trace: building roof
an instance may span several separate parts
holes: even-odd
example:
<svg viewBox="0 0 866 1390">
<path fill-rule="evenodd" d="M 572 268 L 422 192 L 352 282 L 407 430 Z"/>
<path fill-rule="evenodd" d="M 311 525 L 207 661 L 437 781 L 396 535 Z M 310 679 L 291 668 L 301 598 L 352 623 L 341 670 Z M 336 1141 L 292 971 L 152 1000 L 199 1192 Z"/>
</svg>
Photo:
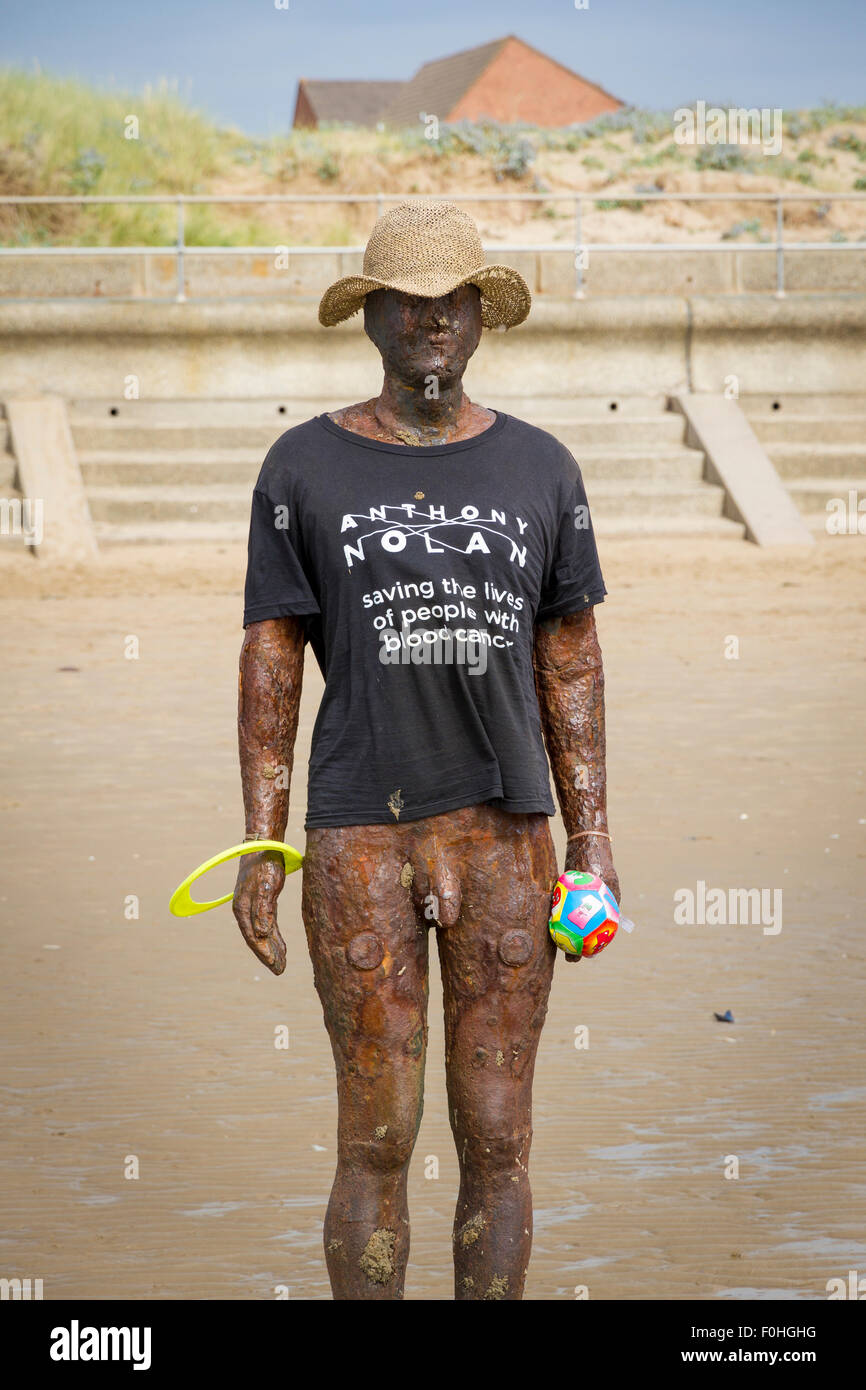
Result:
<svg viewBox="0 0 866 1390">
<path fill-rule="evenodd" d="M 374 80 L 367 81 L 359 80 L 334 81 L 300 79 L 298 96 L 302 88 L 318 121 L 351 122 L 362 125 L 374 125 L 382 116 L 382 111 L 393 100 L 399 89 L 406 85 L 404 81 Z"/>
<path fill-rule="evenodd" d="M 494 41 L 423 64 L 409 81 L 373 80 L 324 81 L 303 79 L 299 82 L 296 115 L 302 93 L 317 121 L 349 122 L 371 126 L 381 121 L 392 126 L 417 125 L 421 113 L 436 115 L 443 121 L 499 55 L 506 44 L 513 41 L 566 73 L 577 82 L 619 105 L 623 104 L 598 84 L 590 81 L 558 61 L 514 35 L 507 35 Z"/>
<path fill-rule="evenodd" d="M 409 81 L 401 84 L 402 90 L 394 96 L 380 119 L 391 125 L 409 125 L 418 123 L 420 112 L 437 115 L 444 121 L 460 99 L 474 84 L 500 51 L 510 35 L 486 44 L 424 64 Z"/>
<path fill-rule="evenodd" d="M 444 121 L 461 98 L 470 90 L 507 43 L 512 40 L 551 63 L 587 87 L 621 106 L 621 101 L 598 84 L 585 78 L 561 62 L 514 35 L 510 34 L 489 43 L 424 64 L 410 80 L 402 84 L 379 119 L 390 125 L 409 125 L 418 122 L 420 112 L 437 115 Z"/>
</svg>

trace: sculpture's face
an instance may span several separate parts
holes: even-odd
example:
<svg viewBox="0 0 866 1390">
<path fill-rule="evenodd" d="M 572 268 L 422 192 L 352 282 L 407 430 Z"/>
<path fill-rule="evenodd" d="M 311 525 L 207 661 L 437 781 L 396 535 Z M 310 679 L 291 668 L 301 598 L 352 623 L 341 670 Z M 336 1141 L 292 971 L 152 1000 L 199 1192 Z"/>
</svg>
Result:
<svg viewBox="0 0 866 1390">
<path fill-rule="evenodd" d="M 380 351 L 386 372 L 414 388 L 428 388 L 430 378 L 435 378 L 439 386 L 448 386 L 461 379 L 470 358 L 478 346 L 482 330 L 480 290 L 474 285 L 466 284 L 446 295 L 434 298 L 413 295 L 390 289 L 375 290 L 366 296 L 364 308 L 365 331 Z"/>
</svg>

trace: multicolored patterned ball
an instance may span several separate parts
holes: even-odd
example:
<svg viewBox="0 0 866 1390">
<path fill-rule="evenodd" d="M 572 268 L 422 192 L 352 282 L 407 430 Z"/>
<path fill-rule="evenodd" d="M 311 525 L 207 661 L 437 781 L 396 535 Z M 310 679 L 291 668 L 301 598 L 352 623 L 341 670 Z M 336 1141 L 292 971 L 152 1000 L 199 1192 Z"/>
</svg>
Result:
<svg viewBox="0 0 866 1390">
<path fill-rule="evenodd" d="M 559 876 L 553 894 L 549 924 L 550 933 L 557 946 L 571 955 L 593 957 L 612 941 L 618 929 L 620 916 L 618 905 L 609 889 L 598 876 L 570 869 Z"/>
</svg>

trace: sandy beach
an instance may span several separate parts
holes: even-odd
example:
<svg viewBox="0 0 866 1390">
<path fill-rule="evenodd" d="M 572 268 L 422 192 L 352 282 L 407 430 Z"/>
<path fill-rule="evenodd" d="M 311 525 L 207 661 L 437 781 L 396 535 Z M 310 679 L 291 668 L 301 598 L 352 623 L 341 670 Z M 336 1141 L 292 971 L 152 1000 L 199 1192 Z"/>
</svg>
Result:
<svg viewBox="0 0 866 1390">
<path fill-rule="evenodd" d="M 536 1235 L 525 1295 L 531 1300 L 590 1299 L 826 1299 L 828 1280 L 866 1269 L 863 1076 L 864 874 L 866 867 L 866 541 L 826 536 L 810 551 L 763 551 L 741 541 L 601 542 L 608 598 L 597 614 L 607 676 L 610 817 L 625 909 L 637 926 L 596 960 L 558 966 L 536 1072 L 532 1173 Z M 244 550 L 197 548 L 103 554 L 92 571 L 53 571 L 20 555 L 0 554 L 0 600 L 4 637 L 2 832 L 3 1275 L 43 1279 L 45 1298 L 271 1299 L 282 1285 L 293 1300 L 330 1298 L 320 1231 L 333 1172 L 336 1111 L 332 1063 L 299 916 L 301 873 L 289 878 L 280 906 L 289 966 L 275 979 L 245 948 L 228 906 L 182 923 L 167 912 L 170 892 L 197 863 L 243 837 L 243 816 L 234 732 Z M 439 967 L 432 951 L 426 1109 L 409 1181 L 413 1225 L 407 1299 L 451 1298 L 450 1230 L 458 1178 L 445 1104 Z M 774 923 L 676 924 L 676 893 L 761 888 L 782 907 Z M 309 650 L 287 839 L 303 850 L 306 759 L 322 681 Z M 208 886 L 227 893 L 234 879 L 227 868 Z M 558 816 L 553 830 L 562 863 L 565 833 Z M 289 1028 L 289 1048 L 274 1046 L 279 1025 Z"/>
</svg>

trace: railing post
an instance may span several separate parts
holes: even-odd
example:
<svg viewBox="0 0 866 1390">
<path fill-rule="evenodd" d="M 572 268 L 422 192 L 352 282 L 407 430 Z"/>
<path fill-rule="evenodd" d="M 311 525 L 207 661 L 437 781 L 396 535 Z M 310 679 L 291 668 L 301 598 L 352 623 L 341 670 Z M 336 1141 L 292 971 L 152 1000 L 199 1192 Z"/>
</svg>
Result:
<svg viewBox="0 0 866 1390">
<path fill-rule="evenodd" d="M 176 302 L 185 302 L 186 298 L 185 291 L 185 270 L 184 265 L 185 231 L 184 206 L 183 195 L 178 195 L 177 202 L 177 230 L 176 253 Z"/>
<path fill-rule="evenodd" d="M 780 195 L 777 199 L 776 208 L 777 213 L 776 220 L 777 246 L 776 251 L 777 273 L 777 286 L 775 294 L 776 299 L 785 297 L 783 238 L 783 199 Z"/>
<path fill-rule="evenodd" d="M 377 198 L 377 220 L 383 216 L 384 208 L 384 196 L 382 192 L 378 192 L 376 196 Z"/>
<path fill-rule="evenodd" d="M 575 268 L 575 287 L 574 298 L 579 299 L 584 298 L 582 266 L 581 261 L 583 248 L 582 243 L 582 199 L 578 196 L 575 200 L 575 254 L 574 258 Z"/>
</svg>

